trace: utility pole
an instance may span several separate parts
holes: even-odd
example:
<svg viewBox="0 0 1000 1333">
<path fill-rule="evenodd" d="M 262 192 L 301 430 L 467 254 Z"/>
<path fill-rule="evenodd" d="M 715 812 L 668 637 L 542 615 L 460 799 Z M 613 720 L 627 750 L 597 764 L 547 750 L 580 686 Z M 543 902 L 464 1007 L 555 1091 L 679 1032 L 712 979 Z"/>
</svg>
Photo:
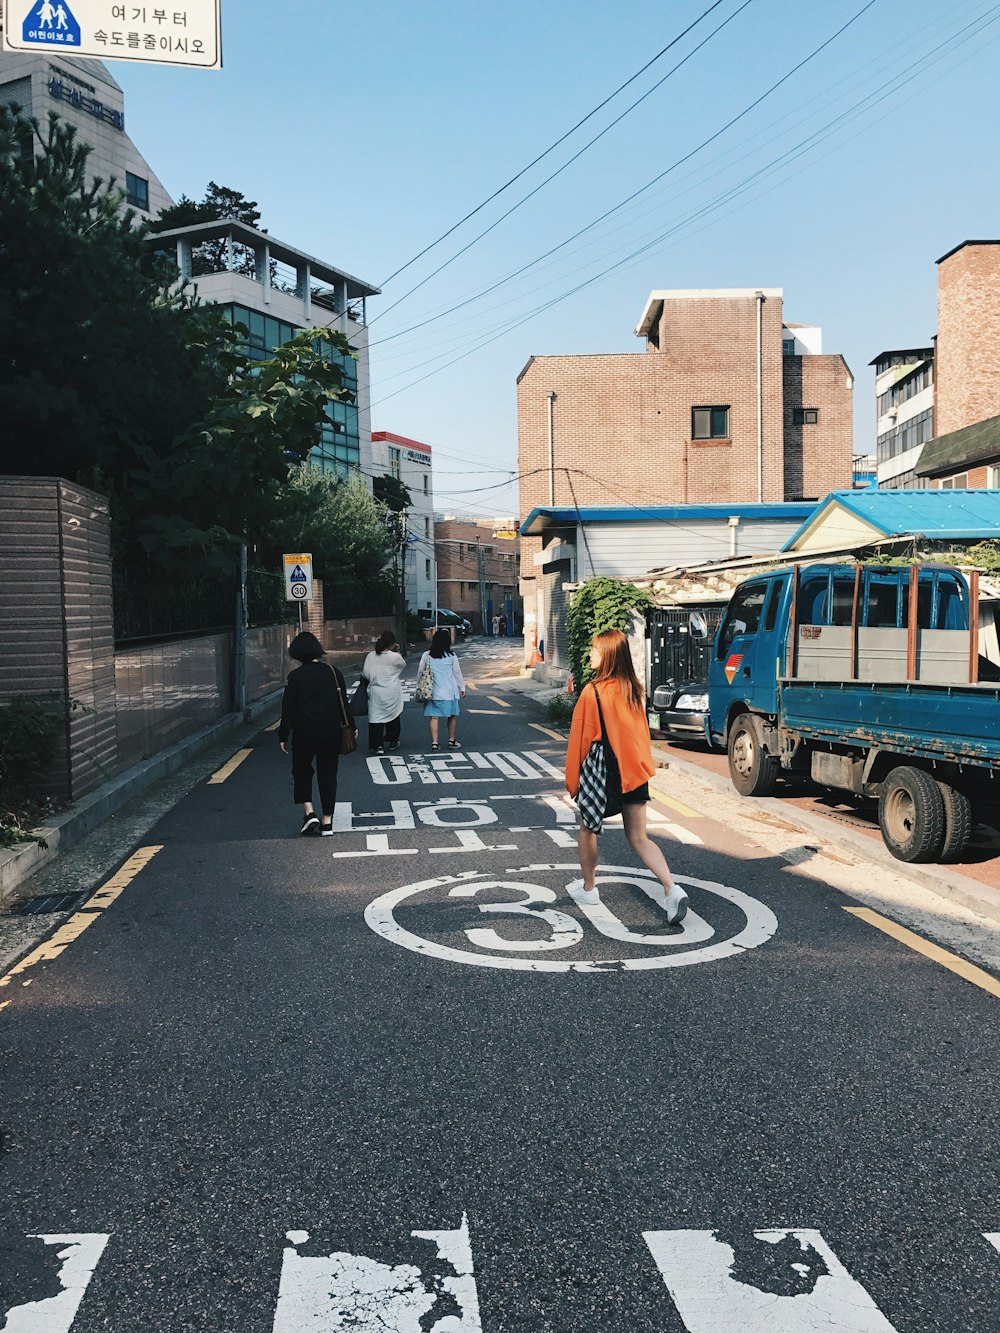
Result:
<svg viewBox="0 0 1000 1333">
<path fill-rule="evenodd" d="M 247 543 L 241 540 L 239 551 L 239 560 L 234 625 L 233 677 L 234 681 L 234 710 L 243 721 L 247 720 L 247 627 L 248 617 L 247 594 L 248 564 Z"/>
<path fill-rule="evenodd" d="M 399 527 L 397 547 L 398 572 L 397 585 L 395 590 L 396 612 L 396 634 L 401 652 L 405 657 L 407 646 L 405 581 L 406 573 L 407 527 L 407 512 L 404 508 L 399 514 Z"/>
<path fill-rule="evenodd" d="M 481 538 L 477 537 L 477 554 L 481 631 L 485 634 L 487 630 L 487 605 L 485 571 L 485 557 L 482 548 Z"/>
</svg>

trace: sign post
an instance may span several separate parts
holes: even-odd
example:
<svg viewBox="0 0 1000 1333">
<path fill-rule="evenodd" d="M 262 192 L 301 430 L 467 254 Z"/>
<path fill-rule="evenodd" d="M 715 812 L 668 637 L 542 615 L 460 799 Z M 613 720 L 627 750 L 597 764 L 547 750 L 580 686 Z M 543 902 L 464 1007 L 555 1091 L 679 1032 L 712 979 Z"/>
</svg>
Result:
<svg viewBox="0 0 1000 1333">
<path fill-rule="evenodd" d="M 299 609 L 299 626 L 300 632 L 302 627 L 302 605 L 312 600 L 313 594 L 313 574 L 311 553 L 283 554 L 283 563 L 285 583 L 285 599 L 296 603 Z"/>
<path fill-rule="evenodd" d="M 3 0 L 3 37 L 6 48 L 13 51 L 61 53 L 67 56 L 144 62 L 216 70 L 222 67 L 220 0 L 174 0 L 169 7 L 150 4 L 124 4 L 109 0 Z"/>
</svg>

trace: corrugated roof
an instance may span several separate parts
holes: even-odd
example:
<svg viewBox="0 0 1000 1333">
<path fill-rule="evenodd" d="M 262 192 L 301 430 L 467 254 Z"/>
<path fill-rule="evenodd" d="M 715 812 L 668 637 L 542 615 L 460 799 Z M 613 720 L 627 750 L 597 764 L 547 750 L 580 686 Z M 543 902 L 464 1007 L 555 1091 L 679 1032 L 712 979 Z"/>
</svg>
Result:
<svg viewBox="0 0 1000 1333">
<path fill-rule="evenodd" d="M 726 520 L 731 516 L 743 519 L 798 521 L 812 513 L 814 504 L 806 502 L 783 502 L 770 504 L 687 504 L 645 507 L 637 505 L 586 507 L 538 507 L 531 512 L 521 525 L 521 535 L 537 535 L 548 527 L 573 525 L 579 522 L 590 523 L 629 522 L 634 523 L 684 521 L 703 519 Z"/>
<path fill-rule="evenodd" d="M 801 538 L 833 506 L 839 506 L 871 526 L 874 531 L 886 536 L 916 534 L 955 539 L 977 540 L 1000 537 L 1000 489 L 963 490 L 860 490 L 831 492 L 781 549 L 792 550 Z"/>
<path fill-rule="evenodd" d="M 929 441 L 922 450 L 915 471 L 922 476 L 934 476 L 956 472 L 965 467 L 991 461 L 1000 455 L 1000 416 L 995 416 Z"/>
</svg>

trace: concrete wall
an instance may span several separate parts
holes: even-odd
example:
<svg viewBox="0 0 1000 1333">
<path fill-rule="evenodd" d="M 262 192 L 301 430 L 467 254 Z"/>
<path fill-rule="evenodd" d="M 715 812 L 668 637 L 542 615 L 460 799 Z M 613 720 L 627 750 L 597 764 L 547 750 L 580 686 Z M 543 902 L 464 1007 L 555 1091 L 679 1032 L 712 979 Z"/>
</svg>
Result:
<svg viewBox="0 0 1000 1333">
<path fill-rule="evenodd" d="M 818 501 L 831 491 L 849 488 L 852 473 L 853 409 L 853 377 L 841 355 L 786 356 L 783 360 L 784 413 L 784 474 L 785 496 L 788 500 L 807 499 Z M 817 409 L 819 419 L 813 424 L 795 424 L 796 409 Z"/>
</svg>

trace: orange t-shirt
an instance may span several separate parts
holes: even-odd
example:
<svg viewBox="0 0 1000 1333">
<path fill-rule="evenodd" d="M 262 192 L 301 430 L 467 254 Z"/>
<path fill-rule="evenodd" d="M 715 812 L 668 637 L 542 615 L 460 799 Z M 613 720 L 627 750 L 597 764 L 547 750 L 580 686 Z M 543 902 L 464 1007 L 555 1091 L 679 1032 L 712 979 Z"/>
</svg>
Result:
<svg viewBox="0 0 1000 1333">
<path fill-rule="evenodd" d="M 608 740 L 620 766 L 623 793 L 628 792 L 644 785 L 656 773 L 647 718 L 644 711 L 630 708 L 622 684 L 616 680 L 606 680 L 597 685 Z M 574 798 L 578 791 L 581 766 L 592 743 L 600 738 L 601 730 L 594 684 L 590 683 L 583 690 L 574 710 L 566 758 L 566 788 Z"/>
</svg>

